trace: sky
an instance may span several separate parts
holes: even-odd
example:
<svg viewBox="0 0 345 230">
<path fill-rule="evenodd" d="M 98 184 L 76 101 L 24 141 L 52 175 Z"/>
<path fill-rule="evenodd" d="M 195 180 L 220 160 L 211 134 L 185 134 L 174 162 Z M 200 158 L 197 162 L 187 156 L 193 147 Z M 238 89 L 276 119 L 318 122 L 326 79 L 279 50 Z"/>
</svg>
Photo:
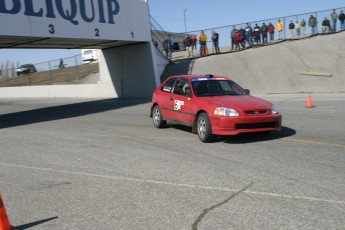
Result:
<svg viewBox="0 0 345 230">
<path fill-rule="evenodd" d="M 157 22 L 163 27 L 165 31 L 174 32 L 185 32 L 185 20 L 186 22 L 187 31 L 196 31 L 198 30 L 244 23 L 299 14 L 345 7 L 345 0 L 264 0 L 260 1 L 254 0 L 239 1 L 229 0 L 173 0 L 149 0 L 150 13 Z"/>
<path fill-rule="evenodd" d="M 253 0 L 240 1 L 228 0 L 148 0 L 149 6 L 150 14 L 159 24 L 165 31 L 174 32 L 179 32 L 205 30 L 211 28 L 221 27 L 243 23 L 257 21 L 285 16 L 300 14 L 345 7 L 345 0 L 266 0 L 261 1 Z M 33 64 L 50 61 L 81 54 L 81 50 L 70 50 L 66 49 L 58 50 L 34 49 L 0 49 L 0 63 L 9 60 L 13 63 L 18 64 L 33 63 Z"/>
</svg>

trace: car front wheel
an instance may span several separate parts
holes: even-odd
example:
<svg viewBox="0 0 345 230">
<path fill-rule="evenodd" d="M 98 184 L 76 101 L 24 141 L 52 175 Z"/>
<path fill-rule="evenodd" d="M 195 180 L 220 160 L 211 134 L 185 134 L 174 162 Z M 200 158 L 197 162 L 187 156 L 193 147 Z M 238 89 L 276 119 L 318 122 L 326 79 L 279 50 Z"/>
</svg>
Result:
<svg viewBox="0 0 345 230">
<path fill-rule="evenodd" d="M 153 119 L 153 123 L 156 128 L 161 128 L 165 127 L 166 123 L 166 121 L 162 119 L 162 117 L 159 106 L 157 104 L 153 109 L 152 115 Z"/>
<path fill-rule="evenodd" d="M 209 142 L 213 140 L 212 128 L 211 125 L 208 115 L 206 113 L 202 113 L 198 116 L 197 123 L 197 131 L 200 141 L 205 142 Z"/>
</svg>

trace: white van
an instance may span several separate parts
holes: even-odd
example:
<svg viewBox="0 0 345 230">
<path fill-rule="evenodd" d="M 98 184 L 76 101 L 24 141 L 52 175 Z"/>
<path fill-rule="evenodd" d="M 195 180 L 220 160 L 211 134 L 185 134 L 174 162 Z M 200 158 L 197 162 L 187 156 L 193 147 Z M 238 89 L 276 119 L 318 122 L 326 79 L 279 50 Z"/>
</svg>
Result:
<svg viewBox="0 0 345 230">
<path fill-rule="evenodd" d="M 83 49 L 81 50 L 82 54 L 82 60 L 83 64 L 87 64 L 95 61 L 98 61 L 98 51 L 100 50 L 96 49 Z"/>
</svg>

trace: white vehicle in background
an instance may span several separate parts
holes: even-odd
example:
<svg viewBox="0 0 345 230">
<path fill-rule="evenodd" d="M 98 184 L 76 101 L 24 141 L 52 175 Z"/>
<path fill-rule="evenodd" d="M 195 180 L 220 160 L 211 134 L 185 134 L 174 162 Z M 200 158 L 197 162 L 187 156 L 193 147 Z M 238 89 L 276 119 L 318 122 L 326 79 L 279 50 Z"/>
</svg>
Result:
<svg viewBox="0 0 345 230">
<path fill-rule="evenodd" d="M 83 49 L 81 50 L 82 54 L 82 60 L 83 64 L 88 64 L 95 61 L 98 61 L 98 54 L 99 50 L 97 49 Z"/>
</svg>

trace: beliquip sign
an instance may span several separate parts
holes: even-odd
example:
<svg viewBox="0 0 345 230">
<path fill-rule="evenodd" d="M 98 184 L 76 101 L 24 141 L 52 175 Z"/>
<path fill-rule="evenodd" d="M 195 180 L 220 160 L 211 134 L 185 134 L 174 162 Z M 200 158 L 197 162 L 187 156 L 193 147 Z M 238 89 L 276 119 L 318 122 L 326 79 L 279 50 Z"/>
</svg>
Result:
<svg viewBox="0 0 345 230">
<path fill-rule="evenodd" d="M 76 18 L 80 18 L 86 22 L 92 22 L 96 20 L 101 23 L 115 24 L 115 17 L 120 11 L 120 3 L 116 0 L 68 0 L 70 1 L 62 0 L 45 0 L 45 7 L 38 7 L 33 4 L 38 0 L 0 0 L 0 13 L 5 14 L 22 14 L 26 16 L 38 17 L 55 18 L 60 17 L 70 22 L 75 25 L 79 25 L 79 20 Z M 95 5 L 97 6 L 95 10 Z"/>
<path fill-rule="evenodd" d="M 0 36 L 19 36 L 43 38 L 78 38 L 102 40 L 143 41 L 151 41 L 150 26 L 147 2 L 140 0 L 0 0 Z"/>
</svg>

